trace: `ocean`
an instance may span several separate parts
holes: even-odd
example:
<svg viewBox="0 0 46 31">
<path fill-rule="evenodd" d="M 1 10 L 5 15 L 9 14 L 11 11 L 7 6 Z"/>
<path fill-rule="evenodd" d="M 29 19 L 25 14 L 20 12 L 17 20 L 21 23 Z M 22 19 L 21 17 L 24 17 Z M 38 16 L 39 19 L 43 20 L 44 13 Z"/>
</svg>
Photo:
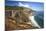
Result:
<svg viewBox="0 0 46 31">
<path fill-rule="evenodd" d="M 38 24 L 39 24 L 41 28 L 44 28 L 44 11 L 38 11 L 37 10 L 36 15 L 34 18 Z"/>
</svg>

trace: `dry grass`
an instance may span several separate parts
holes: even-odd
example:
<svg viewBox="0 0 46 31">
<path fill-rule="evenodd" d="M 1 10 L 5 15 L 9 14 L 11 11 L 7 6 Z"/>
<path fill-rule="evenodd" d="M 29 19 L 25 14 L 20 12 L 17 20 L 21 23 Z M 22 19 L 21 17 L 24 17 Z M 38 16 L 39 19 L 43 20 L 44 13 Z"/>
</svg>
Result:
<svg viewBox="0 0 46 31">
<path fill-rule="evenodd" d="M 7 20 L 6 25 L 6 29 L 9 30 L 19 30 L 28 29 L 32 28 L 32 25 L 30 24 L 25 23 L 27 22 L 18 23 L 17 24 L 15 20 L 10 18 L 6 18 Z"/>
</svg>

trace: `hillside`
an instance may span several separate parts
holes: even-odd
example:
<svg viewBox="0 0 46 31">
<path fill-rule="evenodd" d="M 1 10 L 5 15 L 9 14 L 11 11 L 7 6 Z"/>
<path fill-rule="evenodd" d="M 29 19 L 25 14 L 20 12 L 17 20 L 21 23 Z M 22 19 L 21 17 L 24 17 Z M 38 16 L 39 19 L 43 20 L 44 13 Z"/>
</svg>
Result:
<svg viewBox="0 0 46 31">
<path fill-rule="evenodd" d="M 16 10 L 14 9 L 18 10 L 29 9 L 29 8 L 24 7 L 14 6 L 5 6 L 5 10 Z M 30 10 L 31 10 L 32 9 L 30 9 Z"/>
</svg>

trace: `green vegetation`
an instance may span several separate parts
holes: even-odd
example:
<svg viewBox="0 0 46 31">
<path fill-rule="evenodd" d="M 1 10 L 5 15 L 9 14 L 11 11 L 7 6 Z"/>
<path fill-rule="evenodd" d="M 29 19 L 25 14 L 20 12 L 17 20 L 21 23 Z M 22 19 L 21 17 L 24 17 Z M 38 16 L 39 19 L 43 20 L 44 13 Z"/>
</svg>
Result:
<svg viewBox="0 0 46 31">
<path fill-rule="evenodd" d="M 15 6 L 5 6 L 5 10 L 23 10 L 24 8 L 23 7 Z"/>
</svg>

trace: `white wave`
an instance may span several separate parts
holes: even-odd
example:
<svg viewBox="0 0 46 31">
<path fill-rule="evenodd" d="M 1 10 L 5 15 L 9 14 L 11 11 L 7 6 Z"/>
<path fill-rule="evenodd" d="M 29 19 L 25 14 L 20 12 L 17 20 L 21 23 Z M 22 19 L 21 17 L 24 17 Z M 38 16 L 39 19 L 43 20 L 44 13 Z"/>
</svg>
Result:
<svg viewBox="0 0 46 31">
<path fill-rule="evenodd" d="M 40 26 L 38 25 L 38 23 L 35 21 L 34 16 L 31 16 L 28 18 L 32 21 L 28 22 L 33 25 L 34 27 L 37 27 L 40 28 Z M 31 23 L 30 22 L 31 22 Z"/>
</svg>

